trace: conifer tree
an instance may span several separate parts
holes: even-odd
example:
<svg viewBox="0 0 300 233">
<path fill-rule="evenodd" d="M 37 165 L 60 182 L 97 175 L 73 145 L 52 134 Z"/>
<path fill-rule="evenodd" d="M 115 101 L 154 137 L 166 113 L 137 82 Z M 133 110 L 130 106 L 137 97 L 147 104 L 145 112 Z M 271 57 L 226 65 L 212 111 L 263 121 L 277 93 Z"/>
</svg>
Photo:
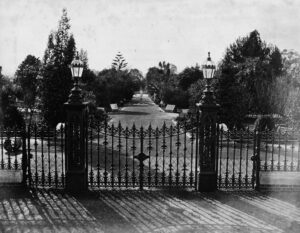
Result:
<svg viewBox="0 0 300 233">
<path fill-rule="evenodd" d="M 51 32 L 48 38 L 48 44 L 44 54 L 42 74 L 41 96 L 44 119 L 48 124 L 53 125 L 64 121 L 64 111 L 63 104 L 67 101 L 69 93 L 73 83 L 69 67 L 74 57 L 76 49 L 75 41 L 73 35 L 69 33 L 70 27 L 70 20 L 67 15 L 67 10 L 63 9 L 62 15 L 58 27 L 57 31 Z"/>
<path fill-rule="evenodd" d="M 126 61 L 122 54 L 119 51 L 118 53 L 114 59 L 112 63 L 112 68 L 118 71 L 122 70 L 126 68 L 128 63 Z"/>
</svg>

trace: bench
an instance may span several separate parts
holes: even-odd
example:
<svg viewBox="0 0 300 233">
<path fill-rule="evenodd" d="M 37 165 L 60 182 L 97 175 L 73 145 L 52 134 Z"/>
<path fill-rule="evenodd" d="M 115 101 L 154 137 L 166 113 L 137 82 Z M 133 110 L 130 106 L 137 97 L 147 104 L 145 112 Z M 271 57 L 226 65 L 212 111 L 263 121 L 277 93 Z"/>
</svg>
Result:
<svg viewBox="0 0 300 233">
<path fill-rule="evenodd" d="M 181 109 L 180 114 L 179 112 L 179 117 L 183 118 L 187 116 L 189 113 L 189 109 Z"/>
<path fill-rule="evenodd" d="M 119 109 L 117 104 L 110 104 L 110 105 L 112 112 L 117 112 Z"/>
<path fill-rule="evenodd" d="M 98 107 L 96 108 L 97 112 L 102 112 L 100 113 L 106 114 L 106 111 L 104 107 Z"/>
<path fill-rule="evenodd" d="M 168 104 L 165 109 L 166 112 L 172 112 L 173 113 L 174 112 L 176 107 L 174 106 L 176 105 L 170 105 Z"/>
</svg>

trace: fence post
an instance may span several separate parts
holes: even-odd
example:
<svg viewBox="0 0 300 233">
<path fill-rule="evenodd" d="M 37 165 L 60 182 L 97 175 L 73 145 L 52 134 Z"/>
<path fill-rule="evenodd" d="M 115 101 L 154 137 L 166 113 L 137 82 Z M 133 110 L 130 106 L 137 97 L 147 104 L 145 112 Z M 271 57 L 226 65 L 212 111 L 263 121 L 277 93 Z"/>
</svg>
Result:
<svg viewBox="0 0 300 233">
<path fill-rule="evenodd" d="M 82 99 L 81 90 L 78 84 L 78 80 L 75 80 L 73 89 L 71 91 L 68 102 L 64 104 L 66 112 L 65 133 L 66 138 L 65 155 L 66 180 L 65 187 L 66 191 L 76 194 L 77 193 L 85 192 L 88 188 L 87 165 L 87 160 L 86 158 L 87 154 L 86 146 L 87 138 L 87 134 L 88 108 L 87 103 L 83 103 Z"/>
<path fill-rule="evenodd" d="M 200 102 L 198 105 L 201 112 L 200 118 L 200 122 L 197 124 L 199 137 L 199 165 L 200 169 L 198 183 L 198 191 L 213 191 L 217 189 L 217 148 L 217 115 L 219 107 L 217 103 L 213 92 L 210 87 L 210 83 L 207 79 L 207 84 Z"/>
<path fill-rule="evenodd" d="M 258 130 L 256 130 L 254 134 L 254 154 L 252 158 L 251 159 L 253 162 L 253 177 L 253 182 L 256 182 L 252 185 L 254 185 L 254 189 L 258 191 L 260 190 L 260 168 L 261 164 L 260 155 L 261 137 L 261 132 Z"/>
<path fill-rule="evenodd" d="M 258 129 L 257 133 L 257 137 L 256 150 L 256 183 L 255 190 L 257 190 L 257 192 L 260 188 L 260 171 L 261 163 L 260 154 L 261 138 L 261 133 Z"/>
<path fill-rule="evenodd" d="M 22 138 L 22 174 L 22 183 L 25 187 L 26 186 L 27 178 L 28 163 L 28 159 L 26 145 L 26 125 L 24 125 L 21 132 Z"/>
</svg>

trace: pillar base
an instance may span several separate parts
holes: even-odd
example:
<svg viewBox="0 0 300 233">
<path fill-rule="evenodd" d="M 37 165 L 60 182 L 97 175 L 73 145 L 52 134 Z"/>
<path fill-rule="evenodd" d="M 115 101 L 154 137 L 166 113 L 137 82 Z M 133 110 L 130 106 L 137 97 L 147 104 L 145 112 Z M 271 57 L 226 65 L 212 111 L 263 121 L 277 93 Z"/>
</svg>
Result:
<svg viewBox="0 0 300 233">
<path fill-rule="evenodd" d="M 79 194 L 87 191 L 88 190 L 88 186 L 86 172 L 84 171 L 70 171 L 66 173 L 66 183 L 65 190 L 70 193 L 75 194 Z"/>
<path fill-rule="evenodd" d="M 199 177 L 198 185 L 198 189 L 196 190 L 203 192 L 212 192 L 217 190 L 217 173 L 215 172 L 200 172 Z"/>
</svg>

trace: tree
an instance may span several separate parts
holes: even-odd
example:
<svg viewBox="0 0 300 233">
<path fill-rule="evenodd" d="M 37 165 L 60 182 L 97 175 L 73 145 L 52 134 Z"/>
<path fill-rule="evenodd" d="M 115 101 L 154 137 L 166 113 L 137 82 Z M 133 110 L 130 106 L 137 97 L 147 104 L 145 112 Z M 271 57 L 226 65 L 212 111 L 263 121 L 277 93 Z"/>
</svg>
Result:
<svg viewBox="0 0 300 233">
<path fill-rule="evenodd" d="M 33 112 L 36 102 L 38 87 L 38 79 L 39 71 L 41 67 L 41 62 L 39 59 L 32 55 L 28 55 L 25 59 L 19 66 L 15 74 L 16 78 L 15 80 L 17 84 L 21 87 L 23 100 L 24 101 L 24 105 L 26 109 L 25 111 L 26 119 L 29 114 L 29 123 L 30 125 L 33 113 Z"/>
<path fill-rule="evenodd" d="M 160 100 L 164 99 L 163 94 L 169 92 L 165 90 L 171 88 L 169 87 L 175 88 L 176 86 L 177 78 L 177 74 L 175 73 L 177 69 L 176 66 L 171 64 L 164 61 L 160 62 L 159 61 L 158 67 L 150 67 L 146 75 L 146 77 L 147 89 L 150 94 L 157 96 L 156 102 L 159 103 Z"/>
<path fill-rule="evenodd" d="M 118 52 L 112 63 L 112 68 L 118 71 L 122 70 L 126 68 L 128 63 L 126 61 L 122 54 L 119 52 Z"/>
<path fill-rule="evenodd" d="M 161 91 L 161 85 L 162 75 L 159 69 L 160 68 L 154 67 L 150 67 L 152 68 L 149 68 L 147 73 L 146 76 L 146 80 L 147 90 L 150 95 L 153 95 L 154 93 L 158 93 L 157 94 Z"/>
<path fill-rule="evenodd" d="M 189 106 L 189 93 L 179 88 L 174 87 L 170 86 L 172 87 L 168 87 L 164 88 L 162 95 L 162 99 L 164 103 L 173 104 L 171 105 L 176 105 L 177 108 L 188 108 Z"/>
<path fill-rule="evenodd" d="M 293 50 L 286 50 L 286 49 L 282 51 L 283 63 L 284 78 L 289 85 L 288 84 L 289 89 L 288 96 L 286 102 L 285 109 L 285 113 L 289 120 L 294 124 L 298 122 L 300 122 L 300 55 L 297 51 Z"/>
<path fill-rule="evenodd" d="M 59 122 L 63 122 L 65 118 L 63 104 L 67 101 L 69 93 L 73 83 L 69 67 L 74 57 L 76 49 L 74 37 L 69 32 L 70 27 L 69 20 L 66 9 L 63 9 L 62 16 L 59 22 L 58 29 L 49 35 L 47 48 L 46 48 L 43 61 L 42 75 L 41 96 L 44 118 L 47 123 L 51 125 L 55 125 Z"/>
<path fill-rule="evenodd" d="M 145 80 L 142 74 L 142 72 L 135 68 L 133 69 L 131 69 L 128 74 L 132 80 L 135 85 L 134 89 L 136 90 L 139 89 L 144 89 L 145 87 Z"/>
<path fill-rule="evenodd" d="M 178 85 L 181 89 L 186 90 L 188 90 L 190 86 L 198 81 L 198 80 L 203 79 L 203 74 L 198 65 L 194 67 L 188 67 L 183 70 L 178 76 Z"/>
<path fill-rule="evenodd" d="M 161 72 L 166 75 L 169 76 L 171 71 L 170 68 L 170 63 L 168 63 L 164 61 L 160 62 L 159 62 L 158 66 L 160 70 L 160 72 Z"/>
<path fill-rule="evenodd" d="M 14 127 L 18 128 L 22 128 L 24 124 L 24 120 L 22 115 L 18 109 L 17 108 L 16 103 L 16 99 L 21 97 L 21 93 L 20 90 L 17 85 L 13 84 L 11 80 L 7 77 L 2 77 L 1 82 L 2 89 L 1 90 L 1 97 L 0 95 L 3 114 L 3 126 L 6 127 L 14 128 Z"/>
<path fill-rule="evenodd" d="M 205 80 L 203 78 L 201 79 L 197 79 L 199 80 L 191 84 L 188 90 L 189 96 L 189 104 L 191 109 L 195 108 L 196 104 L 200 102 L 203 92 L 205 88 L 205 84 L 206 84 Z"/>
<path fill-rule="evenodd" d="M 95 96 L 96 101 L 96 105 L 108 108 L 110 108 L 109 103 L 120 103 L 124 101 L 127 101 L 131 99 L 135 91 L 138 91 L 140 87 L 140 79 L 136 76 L 126 70 L 125 71 L 113 69 L 105 69 L 99 72 L 94 81 L 90 82 L 86 87 L 87 91 L 92 91 Z"/>
<path fill-rule="evenodd" d="M 257 114 L 268 114 L 275 113 L 282 114 L 282 109 L 277 106 L 278 99 L 275 99 L 269 94 L 273 91 L 269 88 L 277 82 L 277 78 L 282 72 L 282 59 L 279 49 L 275 46 L 267 46 L 265 42 L 261 40 L 259 33 L 255 30 L 245 37 L 237 39 L 236 42 L 229 46 L 223 59 L 219 67 L 220 71 L 216 88 L 218 101 L 221 105 L 220 120 L 232 127 L 234 125 L 241 125 L 242 121 L 246 114 L 250 113 Z"/>
</svg>

